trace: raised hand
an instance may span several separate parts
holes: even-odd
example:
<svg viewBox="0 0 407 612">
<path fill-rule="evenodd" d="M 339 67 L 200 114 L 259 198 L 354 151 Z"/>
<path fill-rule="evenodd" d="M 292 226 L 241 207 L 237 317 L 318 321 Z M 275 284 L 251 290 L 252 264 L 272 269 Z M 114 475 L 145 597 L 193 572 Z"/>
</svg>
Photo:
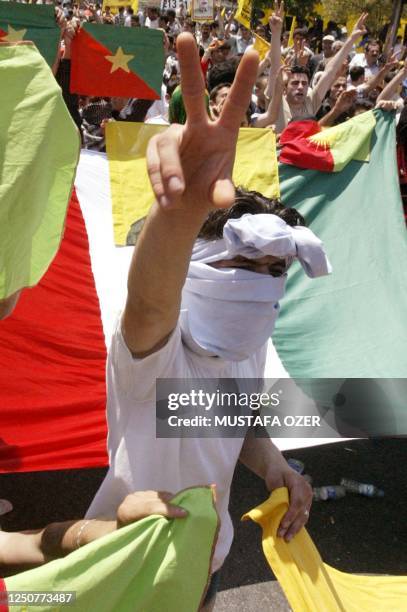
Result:
<svg viewBox="0 0 407 612">
<path fill-rule="evenodd" d="M 184 33 L 177 38 L 177 46 L 181 75 L 181 85 L 184 103 L 187 114 L 187 123 L 183 126 L 173 125 L 161 134 L 151 139 L 147 152 L 147 166 L 150 179 L 157 202 L 163 209 L 172 208 L 183 208 L 210 209 L 214 207 L 228 207 L 233 203 L 235 191 L 232 181 L 232 173 L 239 127 L 249 106 L 253 85 L 256 79 L 258 63 L 258 54 L 251 50 L 243 56 L 233 83 L 219 118 L 213 122 L 208 117 L 204 101 L 205 85 L 201 69 L 197 46 L 192 35 Z"/>
<path fill-rule="evenodd" d="M 365 13 L 362 13 L 358 20 L 354 26 L 354 27 L 351 34 L 351 39 L 356 40 L 365 35 L 367 31 L 366 26 L 365 24 L 368 16 L 368 13 L 364 12 Z"/>
<path fill-rule="evenodd" d="M 274 11 L 272 15 L 269 19 L 269 24 L 272 35 L 281 33 L 283 27 L 284 21 L 284 0 L 279 1 L 275 0 Z"/>
<path fill-rule="evenodd" d="M 294 60 L 295 65 L 302 66 L 304 67 L 307 66 L 309 59 L 310 56 L 308 51 L 305 50 L 305 40 L 302 40 L 298 49 L 294 56 L 295 58 L 295 62 Z"/>
<path fill-rule="evenodd" d="M 356 89 L 352 90 L 343 91 L 339 96 L 336 102 L 335 107 L 336 110 L 341 113 L 347 112 L 351 108 L 355 101 L 357 97 L 357 93 Z"/>
</svg>

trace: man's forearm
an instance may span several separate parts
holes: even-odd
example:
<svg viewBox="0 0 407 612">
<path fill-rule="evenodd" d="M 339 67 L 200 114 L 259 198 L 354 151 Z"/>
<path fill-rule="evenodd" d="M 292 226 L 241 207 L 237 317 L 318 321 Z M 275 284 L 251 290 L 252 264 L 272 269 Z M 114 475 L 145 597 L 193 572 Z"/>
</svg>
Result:
<svg viewBox="0 0 407 612">
<path fill-rule="evenodd" d="M 320 119 L 318 123 L 322 127 L 329 127 L 333 126 L 337 118 L 341 115 L 343 111 L 339 110 L 338 110 L 335 105 L 325 116 Z"/>
<path fill-rule="evenodd" d="M 314 95 L 317 96 L 321 103 L 335 80 L 338 72 L 353 46 L 354 39 L 351 35 L 346 41 L 344 45 L 336 55 L 328 62 L 324 72 L 323 73 L 314 90 Z"/>
<path fill-rule="evenodd" d="M 270 71 L 265 93 L 266 96 L 271 99 L 274 92 L 275 84 L 277 78 L 278 72 L 281 66 L 281 32 L 276 31 L 276 32 L 272 34 L 271 47 L 270 57 L 271 63 Z"/>
<path fill-rule="evenodd" d="M 202 209 L 197 211 L 195 207 L 164 211 L 155 203 L 147 220 L 134 251 L 128 279 L 128 297 L 122 324 L 123 332 L 127 345 L 134 354 L 142 356 L 159 348 L 159 343 L 164 342 L 176 325 L 179 314 L 182 288 L 184 284 L 194 241 L 207 215 L 208 210 Z"/>
<path fill-rule="evenodd" d="M 398 72 L 394 78 L 389 82 L 379 95 L 376 102 L 383 100 L 388 100 L 392 98 L 396 92 L 402 81 L 406 78 L 407 74 L 406 67 Z"/>
<path fill-rule="evenodd" d="M 261 478 L 265 479 L 269 470 L 273 469 L 282 471 L 290 469 L 282 454 L 274 444 L 270 438 L 265 438 L 255 437 L 255 433 L 253 429 L 249 429 L 244 442 L 239 458 L 242 463 Z"/>
</svg>

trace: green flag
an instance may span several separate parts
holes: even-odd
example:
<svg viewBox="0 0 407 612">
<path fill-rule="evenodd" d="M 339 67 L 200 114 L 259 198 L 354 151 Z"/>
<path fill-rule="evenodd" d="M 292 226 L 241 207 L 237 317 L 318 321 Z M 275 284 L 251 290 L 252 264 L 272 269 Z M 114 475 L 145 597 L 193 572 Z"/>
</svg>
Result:
<svg viewBox="0 0 407 612">
<path fill-rule="evenodd" d="M 4 580 L 7 591 L 75 592 L 75 602 L 65 608 L 74 612 L 198 612 L 210 577 L 210 565 L 218 528 L 218 519 L 213 500 L 212 487 L 197 487 L 184 490 L 175 496 L 172 502 L 188 510 L 188 517 L 181 519 L 170 519 L 154 515 L 118 530 L 83 547 L 66 557 Z M 36 612 L 48 612 L 65 609 L 61 598 L 53 602 L 35 606 Z M 9 605 L 10 611 L 22 610 L 22 606 Z"/>
<path fill-rule="evenodd" d="M 374 111 L 376 122 L 371 138 L 370 161 L 351 160 L 340 172 L 331 173 L 302 169 L 284 164 L 280 164 L 281 191 L 283 204 L 297 208 L 305 217 L 311 229 L 322 239 L 333 268 L 332 275 L 309 282 L 296 262 L 290 274 L 285 297 L 281 304 L 281 311 L 273 337 L 273 342 L 290 376 L 297 378 L 399 378 L 407 376 L 407 329 L 405 318 L 407 303 L 407 236 L 402 210 L 396 165 L 394 116 L 388 112 Z"/>
<path fill-rule="evenodd" d="M 80 148 L 79 134 L 62 99 L 62 93 L 45 61 L 32 44 L 0 45 L 0 81 L 3 85 L 0 89 L 0 169 L 1 173 L 0 194 L 0 299 L 6 298 L 22 288 L 35 285 L 41 278 L 55 255 L 60 243 Z"/>
<path fill-rule="evenodd" d="M 55 9 L 53 5 L 22 4 L 14 2 L 10 2 L 0 1 L 0 42 L 7 42 L 12 43 L 32 40 L 49 65 L 52 66 L 56 58 L 61 33 L 55 19 Z"/>
</svg>

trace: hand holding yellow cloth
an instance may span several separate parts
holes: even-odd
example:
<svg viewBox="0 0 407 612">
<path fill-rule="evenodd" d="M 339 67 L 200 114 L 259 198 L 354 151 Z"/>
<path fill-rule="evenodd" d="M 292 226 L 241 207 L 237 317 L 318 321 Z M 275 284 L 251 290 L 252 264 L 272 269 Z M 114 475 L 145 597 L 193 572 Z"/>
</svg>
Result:
<svg viewBox="0 0 407 612">
<path fill-rule="evenodd" d="M 353 575 L 338 571 L 323 562 L 312 540 L 304 528 L 288 543 L 277 537 L 277 530 L 282 518 L 288 509 L 289 501 L 288 490 L 284 487 L 275 490 L 267 501 L 244 515 L 241 520 L 251 519 L 263 527 L 263 549 L 268 562 L 279 582 L 294 612 L 404 612 L 407 608 L 407 576 L 375 576 Z"/>
</svg>

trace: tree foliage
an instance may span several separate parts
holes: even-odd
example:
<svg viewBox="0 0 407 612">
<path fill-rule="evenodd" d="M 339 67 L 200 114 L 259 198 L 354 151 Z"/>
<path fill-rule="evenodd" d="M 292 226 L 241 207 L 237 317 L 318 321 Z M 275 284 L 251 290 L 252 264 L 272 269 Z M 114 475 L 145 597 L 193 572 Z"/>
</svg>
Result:
<svg viewBox="0 0 407 612">
<path fill-rule="evenodd" d="M 295 16 L 301 19 L 311 15 L 315 14 L 315 6 L 319 3 L 315 0 L 285 0 L 285 11 L 287 15 Z M 253 4 L 255 8 L 274 8 L 274 0 L 253 0 Z"/>
<path fill-rule="evenodd" d="M 392 12 L 393 0 L 322 0 L 322 3 L 326 17 L 338 23 L 345 24 L 351 16 L 357 16 L 364 12 L 368 12 L 369 16 L 367 21 L 367 25 L 371 31 L 378 32 L 385 22 L 389 22 Z"/>
</svg>

